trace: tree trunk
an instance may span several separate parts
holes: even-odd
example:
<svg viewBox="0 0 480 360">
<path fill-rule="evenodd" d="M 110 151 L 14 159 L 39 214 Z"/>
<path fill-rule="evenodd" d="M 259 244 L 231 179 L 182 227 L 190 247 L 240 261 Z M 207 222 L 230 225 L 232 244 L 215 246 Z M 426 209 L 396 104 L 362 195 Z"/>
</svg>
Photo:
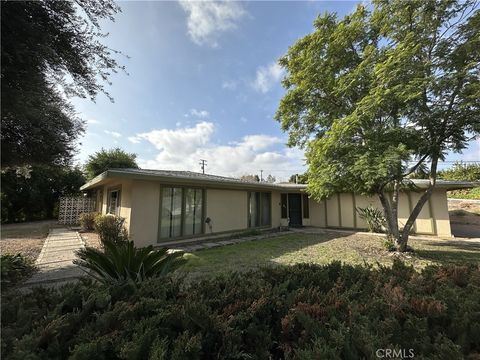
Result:
<svg viewBox="0 0 480 360">
<path fill-rule="evenodd" d="M 406 251 L 409 235 L 414 223 L 421 211 L 426 202 L 430 199 L 436 184 L 437 173 L 438 157 L 432 158 L 431 169 L 429 178 L 430 182 L 429 186 L 425 192 L 424 192 L 415 206 L 406 223 L 401 234 L 401 245 L 398 251 Z"/>
<path fill-rule="evenodd" d="M 383 208 L 385 218 L 387 222 L 387 236 L 388 236 L 394 239 L 397 239 L 399 234 L 398 233 L 398 228 L 397 226 L 397 231 L 395 231 L 394 220 L 392 210 L 389 201 L 382 188 L 377 194 L 379 198 Z"/>
</svg>

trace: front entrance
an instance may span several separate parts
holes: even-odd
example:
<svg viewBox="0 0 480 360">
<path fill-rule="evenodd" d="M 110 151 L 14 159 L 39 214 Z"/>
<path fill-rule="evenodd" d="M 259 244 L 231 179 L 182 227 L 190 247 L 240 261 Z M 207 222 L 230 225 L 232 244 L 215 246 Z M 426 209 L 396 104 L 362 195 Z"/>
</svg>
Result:
<svg viewBox="0 0 480 360">
<path fill-rule="evenodd" d="M 288 194 L 288 206 L 290 222 L 289 221 L 289 226 L 293 227 L 297 227 L 302 226 L 302 207 L 301 194 Z"/>
</svg>

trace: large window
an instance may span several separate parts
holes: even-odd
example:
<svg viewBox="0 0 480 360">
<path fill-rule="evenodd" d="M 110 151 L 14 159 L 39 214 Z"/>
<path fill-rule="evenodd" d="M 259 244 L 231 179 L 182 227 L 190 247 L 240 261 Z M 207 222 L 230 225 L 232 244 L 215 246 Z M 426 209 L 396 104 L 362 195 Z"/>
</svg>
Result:
<svg viewBox="0 0 480 360">
<path fill-rule="evenodd" d="M 271 194 L 262 192 L 249 192 L 249 227 L 267 226 L 271 224 Z"/>
<path fill-rule="evenodd" d="M 108 191 L 108 192 L 107 213 L 110 214 L 119 216 L 120 214 L 120 190 L 118 189 L 113 189 Z"/>
<path fill-rule="evenodd" d="M 161 196 L 160 229 L 160 238 L 164 239 L 195 235 L 203 233 L 203 189 L 198 189 L 167 187 L 162 187 Z"/>
<path fill-rule="evenodd" d="M 303 194 L 302 196 L 303 214 L 303 218 L 308 219 L 309 217 L 309 199 L 307 194 Z"/>
</svg>

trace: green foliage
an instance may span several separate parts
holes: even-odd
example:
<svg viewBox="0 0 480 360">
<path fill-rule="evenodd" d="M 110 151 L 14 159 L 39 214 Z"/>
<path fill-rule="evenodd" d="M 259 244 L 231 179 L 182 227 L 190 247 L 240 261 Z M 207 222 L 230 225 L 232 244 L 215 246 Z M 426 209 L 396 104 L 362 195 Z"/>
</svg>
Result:
<svg viewBox="0 0 480 360">
<path fill-rule="evenodd" d="M 444 170 L 439 172 L 438 177 L 445 180 L 466 181 L 480 181 L 480 163 L 467 164 L 460 162 L 456 162 L 450 169 Z"/>
<path fill-rule="evenodd" d="M 136 162 L 136 154 L 126 152 L 118 148 L 107 150 L 103 149 L 90 156 L 85 166 L 85 171 L 89 180 L 109 169 L 122 168 L 138 168 L 138 164 Z"/>
<path fill-rule="evenodd" d="M 95 220 L 99 214 L 95 212 L 87 212 L 89 213 L 84 213 L 80 214 L 80 224 L 83 230 L 94 230 L 95 228 Z M 99 227 L 103 228 L 103 222 Z"/>
<path fill-rule="evenodd" d="M 158 250 L 154 250 L 152 246 L 141 248 L 136 248 L 132 241 L 113 242 L 111 241 L 103 241 L 104 251 L 88 247 L 77 252 L 79 259 L 73 262 L 89 270 L 88 274 L 99 281 L 108 284 L 119 282 L 128 282 L 139 283 L 149 278 L 163 276 L 173 271 L 183 264 L 186 260 L 183 259 L 183 252 L 170 252 L 165 248 Z"/>
<path fill-rule="evenodd" d="M 20 222 L 36 220 L 51 219 L 55 217 L 59 196 L 74 195 L 79 194 L 79 189 L 85 182 L 85 178 L 81 170 L 77 167 L 43 166 L 34 166 L 29 168 L 22 174 L 12 169 L 2 171 L 1 176 L 1 219 L 2 223 L 11 222 Z"/>
<path fill-rule="evenodd" d="M 428 174 L 435 177 L 437 164 L 449 151 L 460 151 L 466 147 L 471 137 L 480 134 L 480 88 L 478 76 L 480 72 L 480 12 L 475 1 L 430 0 L 394 1 L 373 0 L 372 5 L 359 4 L 355 11 L 341 19 L 329 12 L 316 18 L 314 32 L 296 41 L 278 62 L 287 71 L 283 82 L 286 92 L 280 103 L 275 117 L 289 134 L 289 145 L 305 147 L 308 167 L 308 192 L 318 200 L 340 192 L 350 192 L 387 197 L 393 184 L 400 184 L 415 168 L 409 162 L 430 164 Z M 398 220 L 387 201 L 382 201 L 390 229 L 402 246 L 406 245 L 409 230 L 422 208 L 415 208 L 401 235 L 397 230 Z M 425 204 L 430 192 L 425 192 L 418 202 L 421 206 Z"/>
<path fill-rule="evenodd" d="M 5 297 L 2 306 L 2 356 L 8 359 L 51 359 L 57 358 L 88 359 L 273 359 L 373 359 L 378 348 L 405 348 L 414 350 L 415 358 L 432 359 L 474 358 L 480 350 L 480 301 L 480 271 L 478 266 L 429 267 L 419 273 L 397 261 L 392 268 L 380 267 L 376 269 L 359 266 L 348 266 L 335 262 L 326 266 L 302 265 L 261 269 L 243 274 L 235 273 L 215 278 L 207 278 L 188 285 L 175 281 L 170 277 L 148 280 L 136 287 L 132 284 L 113 285 L 85 284 L 80 283 L 57 290 L 36 289 L 29 295 Z"/>
<path fill-rule="evenodd" d="M 35 271 L 35 267 L 32 260 L 25 257 L 20 254 L 13 255 L 9 254 L 1 255 L 0 261 L 1 267 L 1 283 L 2 291 L 16 285 L 23 280 L 27 278 Z"/>
<path fill-rule="evenodd" d="M 308 182 L 308 173 L 303 173 L 305 174 L 295 174 L 291 175 L 289 179 L 289 183 L 297 183 L 297 179 L 299 184 L 307 184 Z"/>
<path fill-rule="evenodd" d="M 106 93 L 103 82 L 108 82 L 109 75 L 121 68 L 113 56 L 118 53 L 100 42 L 106 35 L 101 33 L 100 22 L 104 20 L 113 20 L 113 16 L 121 9 L 113 2 L 108 0 L 99 2 L 91 1 L 64 2 L 54 1 L 6 1 L 2 3 L 1 20 L 2 43 L 1 50 L 1 99 L 2 107 L 1 160 L 3 168 L 27 165 L 67 165 L 72 158 L 76 139 L 82 134 L 84 125 L 76 115 L 71 104 L 64 95 L 95 98 L 98 92 Z"/>
<path fill-rule="evenodd" d="M 369 232 L 382 232 L 386 225 L 386 221 L 382 211 L 377 208 L 370 205 L 366 206 L 368 207 L 363 208 L 357 207 L 356 210 L 361 218 L 365 220 L 367 224 Z"/>
<path fill-rule="evenodd" d="M 461 190 L 449 191 L 447 194 L 448 198 L 465 199 L 480 200 L 480 187 L 475 187 L 477 188 Z"/>
<path fill-rule="evenodd" d="M 125 219 L 121 217 L 109 214 L 104 215 L 98 214 L 94 219 L 94 229 L 98 234 L 102 243 L 108 242 L 115 243 L 121 243 L 128 240 L 128 233 L 124 225 Z"/>
</svg>

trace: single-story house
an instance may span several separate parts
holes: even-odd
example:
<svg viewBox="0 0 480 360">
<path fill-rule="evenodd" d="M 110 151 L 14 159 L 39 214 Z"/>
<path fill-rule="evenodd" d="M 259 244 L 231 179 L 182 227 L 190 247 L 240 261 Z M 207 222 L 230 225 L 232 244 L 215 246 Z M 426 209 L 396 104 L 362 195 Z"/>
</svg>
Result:
<svg viewBox="0 0 480 360">
<path fill-rule="evenodd" d="M 278 228 L 282 226 L 310 226 L 324 228 L 351 229 L 366 229 L 366 223 L 358 214 L 356 207 L 365 207 L 369 204 L 381 208 L 378 198 L 349 193 L 339 193 L 325 200 L 317 201 L 309 197 L 305 192 L 306 184 L 275 184 L 244 181 L 240 179 L 182 171 L 144 170 L 140 169 L 113 169 L 104 172 L 81 187 L 81 191 L 87 191 L 96 197 L 97 212 L 115 214 L 125 218 L 125 223 L 131 238 L 137 246 L 158 245 L 186 239 L 200 238 L 210 235 L 256 229 Z M 423 234 L 452 237 L 448 212 L 446 191 L 472 187 L 472 183 L 462 182 L 438 181 L 435 191 L 415 222 L 414 230 L 415 234 Z M 402 227 L 421 194 L 420 192 L 409 191 L 401 193 L 399 203 L 399 225 Z M 419 189 L 428 187 L 428 180 L 414 180 Z"/>
</svg>

